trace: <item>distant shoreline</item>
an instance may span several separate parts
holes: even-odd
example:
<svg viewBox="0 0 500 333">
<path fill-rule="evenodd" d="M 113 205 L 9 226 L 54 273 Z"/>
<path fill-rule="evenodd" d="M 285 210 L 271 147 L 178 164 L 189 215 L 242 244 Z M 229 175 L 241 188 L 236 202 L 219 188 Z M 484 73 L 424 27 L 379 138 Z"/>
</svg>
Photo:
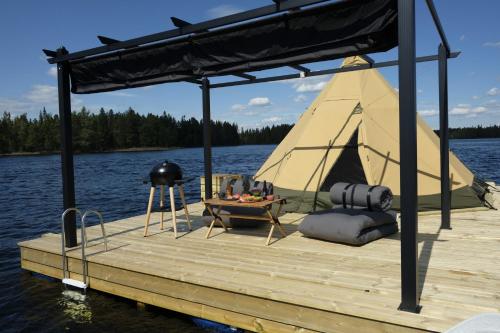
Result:
<svg viewBox="0 0 500 333">
<path fill-rule="evenodd" d="M 110 150 L 102 151 L 77 152 L 74 152 L 75 155 L 84 154 L 93 154 L 106 153 L 129 152 L 138 152 L 161 151 L 167 151 L 185 148 L 186 147 L 134 147 L 130 148 L 126 148 Z M 17 152 L 4 154 L 0 154 L 0 157 L 6 157 L 27 156 L 40 156 L 55 155 L 60 154 L 60 151 L 51 151 L 49 152 Z"/>
<path fill-rule="evenodd" d="M 78 152 L 74 152 L 75 155 L 88 154 L 113 153 L 122 152 L 141 152 L 164 151 L 168 151 L 180 149 L 195 148 L 204 148 L 201 146 L 199 147 L 137 147 L 116 149 L 112 150 L 100 151 Z M 3 157 L 32 156 L 39 156 L 56 155 L 60 154 L 60 151 L 52 151 L 50 152 L 19 152 L 4 154 L 0 154 L 0 158 Z M 499 137 L 493 137 L 485 138 L 478 137 L 474 138 L 450 138 L 450 140 L 486 140 L 499 139 Z M 243 144 L 238 146 L 257 145 L 270 145 L 270 143 L 264 143 L 260 144 L 256 143 L 250 144 Z M 227 145 L 226 147 L 235 146 L 233 145 Z M 225 147 L 223 146 L 212 146 L 215 147 Z"/>
</svg>

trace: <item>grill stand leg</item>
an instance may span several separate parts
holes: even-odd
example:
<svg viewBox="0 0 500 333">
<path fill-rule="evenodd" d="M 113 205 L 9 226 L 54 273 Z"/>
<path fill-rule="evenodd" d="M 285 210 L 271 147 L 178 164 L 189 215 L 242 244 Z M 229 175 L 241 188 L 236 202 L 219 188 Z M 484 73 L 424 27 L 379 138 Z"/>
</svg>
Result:
<svg viewBox="0 0 500 333">
<path fill-rule="evenodd" d="M 148 203 L 146 218 L 145 222 L 144 237 L 148 236 L 147 235 L 148 228 L 150 219 L 151 213 L 154 197 L 155 188 L 153 185 L 150 190 L 149 202 Z"/>
<path fill-rule="evenodd" d="M 174 188 L 172 185 L 170 188 L 169 186 L 169 191 L 171 207 L 172 221 L 174 232 L 174 238 L 177 238 L 177 234 L 176 215 L 175 201 L 174 194 Z"/>
<path fill-rule="evenodd" d="M 189 227 L 189 231 L 192 231 L 192 229 L 189 214 L 187 204 L 185 198 L 184 192 L 183 185 L 179 185 L 179 191 L 182 203 L 183 204 L 186 217 L 188 226 Z"/>
<path fill-rule="evenodd" d="M 164 223 L 163 225 L 164 218 L 164 214 L 163 210 L 165 203 L 165 196 L 164 185 L 160 185 L 160 200 L 161 218 L 160 229 L 163 230 L 164 228 Z"/>
</svg>

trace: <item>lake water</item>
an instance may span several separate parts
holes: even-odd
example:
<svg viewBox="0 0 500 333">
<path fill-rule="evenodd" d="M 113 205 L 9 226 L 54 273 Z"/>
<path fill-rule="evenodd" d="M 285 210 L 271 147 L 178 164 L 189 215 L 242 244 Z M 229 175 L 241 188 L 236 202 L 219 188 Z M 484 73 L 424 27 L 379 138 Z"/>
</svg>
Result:
<svg viewBox="0 0 500 333">
<path fill-rule="evenodd" d="M 19 253 L 17 242 L 35 237 L 48 232 L 60 232 L 60 215 L 62 211 L 62 202 L 60 168 L 60 159 L 58 155 L 44 156 L 6 157 L 0 158 L 0 325 L 1 332 L 98 332 L 102 331 L 167 332 L 206 332 L 193 324 L 187 317 L 165 310 L 139 311 L 133 302 L 88 290 L 86 300 L 77 300 L 63 293 L 64 288 L 59 281 L 23 272 L 19 266 Z M 199 201 L 200 192 L 199 175 L 203 174 L 203 149 L 196 148 L 157 152 L 89 154 L 75 156 L 75 174 L 76 200 L 79 207 L 101 210 L 106 221 L 128 217 L 145 213 L 149 187 L 141 182 L 153 165 L 166 159 L 176 162 L 183 167 L 186 176 L 195 176 L 196 180 L 185 185 L 188 202 Z M 500 183 L 500 139 L 485 140 L 451 140 L 450 146 L 463 162 L 483 178 Z M 233 173 L 254 174 L 275 146 L 245 146 L 241 147 L 222 147 L 213 149 L 213 171 L 220 173 Z"/>
</svg>

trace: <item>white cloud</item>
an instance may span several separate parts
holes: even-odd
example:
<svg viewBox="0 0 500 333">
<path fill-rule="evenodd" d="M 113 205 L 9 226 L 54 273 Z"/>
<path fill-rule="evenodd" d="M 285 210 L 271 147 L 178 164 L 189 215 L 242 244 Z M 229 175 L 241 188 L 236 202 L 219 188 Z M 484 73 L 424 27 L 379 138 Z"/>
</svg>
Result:
<svg viewBox="0 0 500 333">
<path fill-rule="evenodd" d="M 279 81 L 280 83 L 291 84 L 293 89 L 298 93 L 317 92 L 322 90 L 329 81 L 332 75 L 323 75 L 321 76 L 316 76 L 303 78 L 291 79 L 287 80 Z"/>
<path fill-rule="evenodd" d="M 269 106 L 271 103 L 270 99 L 267 97 L 257 97 L 250 99 L 250 101 L 248 103 L 249 106 L 259 106 L 257 107 Z"/>
<path fill-rule="evenodd" d="M 489 110 L 485 107 L 483 106 L 479 106 L 474 108 L 471 110 L 473 113 L 482 113 L 487 111 Z"/>
<path fill-rule="evenodd" d="M 262 119 L 262 122 L 267 123 L 275 123 L 281 120 L 282 120 L 282 118 L 278 116 L 275 116 L 271 117 Z"/>
<path fill-rule="evenodd" d="M 423 90 L 421 89 L 417 89 L 417 93 L 423 93 Z"/>
<path fill-rule="evenodd" d="M 246 106 L 241 104 L 235 104 L 231 106 L 231 110 L 233 111 L 240 112 L 246 109 Z"/>
<path fill-rule="evenodd" d="M 258 111 L 259 108 L 266 107 L 271 105 L 271 100 L 267 97 L 257 97 L 250 99 L 248 103 L 246 104 L 239 104 L 239 103 L 231 105 L 231 109 L 233 112 L 240 113 L 247 116 L 251 116 L 256 115 L 263 111 L 265 109 L 259 110 Z"/>
<path fill-rule="evenodd" d="M 307 100 L 307 96 L 303 94 L 298 94 L 300 95 L 295 96 L 294 101 L 298 103 L 303 102 Z"/>
<path fill-rule="evenodd" d="M 51 66 L 47 72 L 48 75 L 53 77 L 57 77 L 57 68 L 56 66 L 52 66 L 52 68 Z"/>
<path fill-rule="evenodd" d="M 207 15 L 212 18 L 216 18 L 233 14 L 243 11 L 244 10 L 236 6 L 227 4 L 223 4 L 218 6 L 211 8 L 207 11 Z"/>
<path fill-rule="evenodd" d="M 498 42 L 487 42 L 483 43 L 483 46 L 490 47 L 500 47 L 500 41 L 496 41 Z"/>
<path fill-rule="evenodd" d="M 500 94 L 500 89 L 496 87 L 494 87 L 489 90 L 488 89 L 487 95 L 491 96 L 495 96 Z"/>
<path fill-rule="evenodd" d="M 463 33 L 459 38 L 460 41 L 464 41 L 466 37 Z"/>
<path fill-rule="evenodd" d="M 320 81 L 322 82 L 312 83 L 302 83 L 298 84 L 295 88 L 297 92 L 301 93 L 306 92 L 316 92 L 320 91 L 325 87 L 328 82 L 329 81 Z"/>
<path fill-rule="evenodd" d="M 471 99 L 477 100 L 481 98 L 479 97 L 481 96 L 475 95 L 471 97 L 473 98 Z"/>
<path fill-rule="evenodd" d="M 15 99 L 7 98 L 0 97 L 0 113 L 3 113 L 5 111 L 15 115 L 25 113 L 32 112 L 32 103 Z"/>
<path fill-rule="evenodd" d="M 458 107 L 454 107 L 450 112 L 451 115 L 464 115 L 469 113 L 470 112 L 470 108 Z"/>
<path fill-rule="evenodd" d="M 28 92 L 25 96 L 28 100 L 34 103 L 43 104 L 53 104 L 57 103 L 58 99 L 58 92 L 56 86 L 46 85 L 34 85 L 31 91 Z"/>
<path fill-rule="evenodd" d="M 470 113 L 470 111 L 471 109 L 469 104 L 459 104 L 451 110 L 450 113 L 452 115 L 464 115 Z"/>
<path fill-rule="evenodd" d="M 478 114 L 486 112 L 489 110 L 486 106 L 480 106 L 472 107 L 468 104 L 458 104 L 457 106 L 453 108 L 450 112 L 451 115 L 465 115 L 468 117 L 473 117 L 477 115 Z"/>
<path fill-rule="evenodd" d="M 438 111 L 434 109 L 426 109 L 424 110 L 419 110 L 418 112 L 421 116 L 425 117 L 434 116 L 438 115 Z"/>
<path fill-rule="evenodd" d="M 26 113 L 30 116 L 36 116 L 40 110 L 41 110 L 45 107 L 49 113 L 58 113 L 58 94 L 56 86 L 48 85 L 34 85 L 31 90 L 19 98 L 0 97 L 0 112 L 6 111 L 16 115 Z M 71 105 L 73 110 L 77 109 L 82 106 L 83 101 L 73 95 L 71 98 Z"/>
</svg>

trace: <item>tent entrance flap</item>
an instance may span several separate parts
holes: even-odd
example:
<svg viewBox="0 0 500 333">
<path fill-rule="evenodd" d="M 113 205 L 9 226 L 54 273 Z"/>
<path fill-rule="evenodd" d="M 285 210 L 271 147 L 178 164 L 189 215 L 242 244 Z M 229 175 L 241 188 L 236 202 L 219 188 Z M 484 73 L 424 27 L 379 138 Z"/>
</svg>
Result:
<svg viewBox="0 0 500 333">
<path fill-rule="evenodd" d="M 358 151 L 358 130 L 357 128 L 351 137 L 347 145 L 344 146 L 343 150 L 335 163 L 326 177 L 320 189 L 320 191 L 328 192 L 333 184 L 338 182 L 342 182 L 363 184 L 367 184 L 367 180 L 365 174 Z"/>
</svg>

